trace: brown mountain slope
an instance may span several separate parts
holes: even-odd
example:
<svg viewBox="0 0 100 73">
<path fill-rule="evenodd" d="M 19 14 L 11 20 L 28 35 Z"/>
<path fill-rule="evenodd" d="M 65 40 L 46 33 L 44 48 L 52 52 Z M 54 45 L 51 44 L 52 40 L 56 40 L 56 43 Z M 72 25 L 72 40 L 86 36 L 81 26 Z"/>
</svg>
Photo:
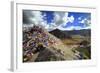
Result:
<svg viewBox="0 0 100 73">
<path fill-rule="evenodd" d="M 46 30 L 37 26 L 32 27 L 30 30 L 26 31 L 28 30 L 25 30 L 23 32 L 23 62 L 32 62 L 47 61 L 53 61 L 70 60 L 77 59 L 77 58 L 71 49 L 71 48 L 62 43 L 62 41 L 53 35 L 51 34 Z"/>
</svg>

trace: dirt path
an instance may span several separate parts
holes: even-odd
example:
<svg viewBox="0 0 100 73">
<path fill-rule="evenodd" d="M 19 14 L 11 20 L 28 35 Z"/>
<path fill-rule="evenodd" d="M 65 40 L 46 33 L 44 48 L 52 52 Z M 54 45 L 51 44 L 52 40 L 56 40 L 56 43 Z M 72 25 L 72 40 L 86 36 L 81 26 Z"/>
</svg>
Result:
<svg viewBox="0 0 100 73">
<path fill-rule="evenodd" d="M 69 46 L 71 45 L 66 45 L 59 39 L 52 35 L 47 32 L 45 32 L 51 39 L 51 41 L 55 41 L 55 43 L 46 47 L 46 49 L 47 49 L 55 55 L 55 56 L 64 58 L 64 60 L 73 60 L 78 58 L 76 57 L 74 51 L 73 53 L 72 48 L 77 46 L 78 45 L 73 45 Z M 28 62 L 34 62 L 38 57 L 40 53 L 40 52 L 37 53 L 32 55 L 32 59 Z M 46 57 L 43 55 L 47 53 L 45 53 L 44 52 L 42 57 Z"/>
<path fill-rule="evenodd" d="M 49 34 L 49 35 L 55 39 L 56 41 L 56 43 L 51 46 L 58 50 L 61 50 L 61 53 L 64 54 L 64 58 L 67 60 L 72 60 L 76 58 L 75 54 L 73 53 L 72 48 L 77 46 L 78 45 L 69 46 L 68 44 L 68 46 L 62 43 L 62 41 L 54 36 Z"/>
</svg>

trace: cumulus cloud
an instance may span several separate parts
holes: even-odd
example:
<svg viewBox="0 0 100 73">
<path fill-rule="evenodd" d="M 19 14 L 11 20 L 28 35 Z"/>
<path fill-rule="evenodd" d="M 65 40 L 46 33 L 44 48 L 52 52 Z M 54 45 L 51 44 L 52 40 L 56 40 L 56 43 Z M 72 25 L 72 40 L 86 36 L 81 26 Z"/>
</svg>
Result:
<svg viewBox="0 0 100 73">
<path fill-rule="evenodd" d="M 32 13 L 33 17 L 30 18 L 33 23 L 34 24 L 38 25 L 39 24 L 42 22 L 43 22 L 42 15 L 43 14 L 39 11 L 32 11 Z"/>
<path fill-rule="evenodd" d="M 80 26 L 72 26 L 64 28 L 63 26 L 66 26 L 68 22 L 73 23 L 75 19 L 73 15 L 69 16 L 68 17 L 68 12 L 54 12 L 53 14 L 54 16 L 51 22 L 49 23 L 47 23 L 46 17 L 46 13 L 42 14 L 42 12 L 40 11 L 34 11 L 27 10 L 23 11 L 23 24 L 29 24 L 27 25 L 31 26 L 35 24 L 36 25 L 42 26 L 49 31 L 53 30 L 57 28 L 61 30 L 74 30 L 72 29 L 79 30 L 83 28 Z M 90 24 L 90 20 L 85 19 L 81 20 L 81 18 L 78 19 L 80 19 L 79 23 L 81 23 Z M 88 26 L 86 29 L 89 28 Z"/>
<path fill-rule="evenodd" d="M 56 23 L 54 24 L 58 26 L 64 22 L 63 19 L 65 13 L 63 12 L 54 12 L 54 19 L 53 23 Z"/>
<path fill-rule="evenodd" d="M 68 22 L 69 22 L 73 23 L 74 19 L 74 18 L 75 17 L 72 16 L 68 17 Z"/>
<path fill-rule="evenodd" d="M 90 28 L 91 21 L 89 21 L 91 20 L 86 18 L 82 19 L 82 17 L 80 17 L 78 18 L 79 22 L 80 23 L 85 24 L 86 27 L 82 28 L 84 27 L 78 26 L 72 26 L 63 28 L 65 27 L 63 26 L 66 26 L 68 22 L 73 23 L 75 19 L 73 15 L 69 16 L 68 17 L 68 12 L 54 12 L 53 14 L 54 16 L 51 22 L 49 23 L 47 23 L 46 14 L 47 13 L 43 13 L 43 15 L 41 11 L 34 11 L 28 10 L 24 10 L 23 13 L 23 22 L 24 26 L 22 27 L 32 27 L 32 25 L 38 25 L 43 27 L 49 31 L 53 30 L 57 28 L 61 30 L 75 30 L 86 29 Z"/>
<path fill-rule="evenodd" d="M 83 24 L 88 20 L 85 18 L 80 21 L 79 22 L 79 23 L 83 23 Z"/>
<path fill-rule="evenodd" d="M 73 23 L 74 21 L 74 16 L 70 16 L 69 18 L 68 13 L 69 12 L 54 12 L 54 21 L 53 19 L 52 24 L 50 24 L 51 29 L 50 27 L 51 30 L 62 27 L 67 25 L 68 21 L 69 22 Z"/>
<path fill-rule="evenodd" d="M 66 23 L 71 22 L 71 24 L 74 20 L 74 17 L 72 16 L 68 17 L 68 12 L 55 12 L 54 15 L 54 23 L 59 26 L 60 25 L 66 25 Z"/>
<path fill-rule="evenodd" d="M 91 24 L 91 20 L 86 18 L 85 18 L 80 21 L 78 22 L 84 24 L 86 26 L 90 26 Z"/>
<path fill-rule="evenodd" d="M 42 12 L 40 11 L 36 11 L 24 10 L 23 13 L 23 25 L 24 27 L 29 27 L 33 25 L 37 25 L 42 26 L 46 28 L 48 28 L 47 21 L 42 18 L 46 15 L 42 15 Z M 26 25 L 27 25 L 28 26 L 26 26 Z"/>
</svg>

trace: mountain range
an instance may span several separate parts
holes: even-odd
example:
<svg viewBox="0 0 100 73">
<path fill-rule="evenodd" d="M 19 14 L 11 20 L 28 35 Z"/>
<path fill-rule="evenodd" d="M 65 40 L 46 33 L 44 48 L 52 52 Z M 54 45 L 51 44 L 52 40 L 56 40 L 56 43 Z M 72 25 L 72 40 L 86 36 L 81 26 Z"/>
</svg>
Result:
<svg viewBox="0 0 100 73">
<path fill-rule="evenodd" d="M 91 29 L 87 29 L 77 30 L 67 30 L 63 31 L 58 29 L 56 29 L 49 32 L 50 33 L 57 37 L 61 39 L 66 38 L 71 38 L 71 36 L 76 35 L 85 36 L 83 37 L 91 36 Z"/>
</svg>

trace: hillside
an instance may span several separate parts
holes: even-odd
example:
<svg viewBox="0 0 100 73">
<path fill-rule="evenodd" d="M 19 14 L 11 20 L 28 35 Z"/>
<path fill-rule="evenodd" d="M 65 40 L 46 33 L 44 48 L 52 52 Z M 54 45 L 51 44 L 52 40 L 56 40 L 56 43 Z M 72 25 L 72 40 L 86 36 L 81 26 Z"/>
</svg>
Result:
<svg viewBox="0 0 100 73">
<path fill-rule="evenodd" d="M 74 53 L 75 56 L 76 54 L 78 58 L 79 56 L 79 59 L 90 59 L 91 57 L 91 30 L 89 29 L 75 30 L 66 31 L 62 31 L 57 29 L 54 30 L 49 32 L 50 33 L 61 40 L 63 44 L 67 46 L 67 48 L 68 46 L 70 50 L 71 49 Z M 79 55 L 77 55 L 78 53 Z"/>
<path fill-rule="evenodd" d="M 78 59 L 74 54 L 72 50 L 70 49 L 69 48 L 69 47 L 64 44 L 63 44 L 62 40 L 61 40 L 48 32 L 48 31 L 42 28 L 37 26 L 34 26 L 28 30 L 24 30 L 23 33 L 23 62 L 32 62 L 47 61 L 56 61 L 67 60 L 71 60 Z"/>
<path fill-rule="evenodd" d="M 66 32 L 65 34 L 65 31 L 62 31 L 58 29 L 56 29 L 49 32 L 49 33 L 57 37 L 58 38 L 62 39 L 65 38 L 71 38 L 71 36 Z"/>
<path fill-rule="evenodd" d="M 72 36 L 76 35 L 85 36 L 83 37 L 91 36 L 91 30 L 89 29 L 76 30 L 70 30 L 62 31 L 58 29 L 56 29 L 49 32 L 50 33 L 57 37 L 61 39 L 67 38 L 71 38 Z"/>
</svg>

